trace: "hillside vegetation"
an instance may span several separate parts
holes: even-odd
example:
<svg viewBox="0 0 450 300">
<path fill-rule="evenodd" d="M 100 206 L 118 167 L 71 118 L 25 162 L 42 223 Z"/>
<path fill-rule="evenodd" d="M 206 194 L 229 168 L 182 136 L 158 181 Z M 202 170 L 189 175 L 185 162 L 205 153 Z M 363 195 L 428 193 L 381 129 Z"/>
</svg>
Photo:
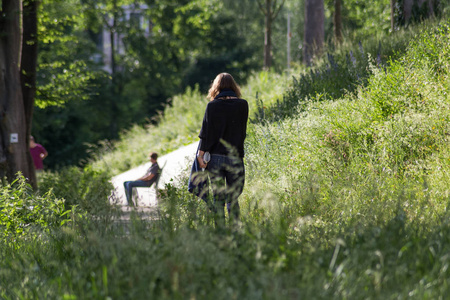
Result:
<svg viewBox="0 0 450 300">
<path fill-rule="evenodd" d="M 450 90 L 450 25 L 449 21 L 433 24 L 379 42 L 367 42 L 332 53 L 310 71 L 296 71 L 295 79 L 268 73 L 255 74 L 243 93 L 249 101 L 252 113 L 246 143 L 246 186 L 240 201 L 242 208 L 242 223 L 224 232 L 215 230 L 205 204 L 188 193 L 184 187 L 166 186 L 162 196 L 160 218 L 151 222 L 135 218 L 126 232 L 110 219 L 112 213 L 104 203 L 108 191 L 93 193 L 96 182 L 100 188 L 108 185 L 103 174 L 114 174 L 141 163 L 148 151 L 155 150 L 163 154 L 196 139 L 206 100 L 195 90 L 174 98 L 161 117 L 159 125 L 146 129 L 135 128 L 124 134 L 113 152 L 103 152 L 77 185 L 80 191 L 69 199 L 71 211 L 62 212 L 59 205 L 30 215 L 30 204 L 12 206 L 11 200 L 29 192 L 23 183 L 11 186 L 1 194 L 2 205 L 10 207 L 9 214 L 16 216 L 13 224 L 2 217 L 0 225 L 5 229 L 0 244 L 0 297 L 7 299 L 105 299 L 187 299 L 445 299 L 450 292 L 450 259 L 449 192 L 450 152 L 449 148 Z M 62 198 L 69 185 L 50 173 L 42 181 L 55 189 L 45 197 Z M 41 195 L 35 203 L 45 203 Z"/>
<path fill-rule="evenodd" d="M 247 84 L 241 87 L 243 96 L 249 103 L 251 123 L 258 123 L 263 118 L 270 122 L 282 119 L 297 113 L 296 107 L 308 101 L 307 98 L 320 97 L 321 101 L 336 99 L 349 92 L 355 92 L 356 88 L 367 85 L 367 77 L 372 73 L 369 67 L 369 63 L 386 65 L 390 59 L 402 56 L 410 39 L 415 35 L 417 30 L 409 28 L 390 36 L 382 36 L 378 39 L 361 41 L 356 46 L 348 42 L 318 62 L 315 68 L 311 69 L 297 68 L 280 74 L 273 72 L 262 71 L 254 74 L 247 80 Z M 120 141 L 112 145 L 106 141 L 100 149 L 93 154 L 94 158 L 92 162 L 94 169 L 114 175 L 146 162 L 149 151 L 155 151 L 161 154 L 165 154 L 182 146 L 198 140 L 198 135 L 207 101 L 206 95 L 201 94 L 198 89 L 192 89 L 188 88 L 184 94 L 178 95 L 169 100 L 165 108 L 156 119 L 158 125 L 150 125 L 146 128 L 137 125 L 121 134 Z"/>
</svg>

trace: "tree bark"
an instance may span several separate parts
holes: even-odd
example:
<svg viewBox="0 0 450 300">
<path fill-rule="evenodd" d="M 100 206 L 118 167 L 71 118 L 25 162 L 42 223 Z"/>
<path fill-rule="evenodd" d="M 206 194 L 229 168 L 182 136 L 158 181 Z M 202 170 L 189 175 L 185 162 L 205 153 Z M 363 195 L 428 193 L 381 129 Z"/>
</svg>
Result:
<svg viewBox="0 0 450 300">
<path fill-rule="evenodd" d="M 427 8 L 428 12 L 427 17 L 435 17 L 434 10 L 433 0 L 419 0 L 419 7 L 420 9 L 423 5 L 427 6 Z"/>
<path fill-rule="evenodd" d="M 421 18 L 434 17 L 434 7 L 433 0 L 404 0 L 403 5 L 404 24 L 407 25 L 410 23 L 410 20 L 413 16 L 413 9 L 417 9 L 421 10 L 424 6 L 428 10 L 426 15 L 415 16 L 415 18 Z"/>
<path fill-rule="evenodd" d="M 403 3 L 403 10 L 404 24 L 406 25 L 408 24 L 412 14 L 412 9 L 414 1 L 415 0 L 404 0 Z"/>
<path fill-rule="evenodd" d="M 428 0 L 429 12 L 429 16 L 433 18 L 436 16 L 435 13 L 435 7 L 436 9 L 435 4 L 437 7 L 437 2 L 432 0 Z"/>
<path fill-rule="evenodd" d="M 22 56 L 21 61 L 21 73 L 20 71 L 26 124 L 26 137 L 30 137 L 31 133 L 33 114 L 36 90 L 36 75 L 38 50 L 37 21 L 37 12 L 39 4 L 38 0 L 27 0 L 23 2 L 23 19 L 22 17 L 23 31 Z M 35 188 L 37 187 L 36 177 L 33 160 L 29 152 L 27 157 L 29 170 L 23 172 L 29 174 L 29 178 L 32 186 Z M 26 139 L 27 147 L 29 149 L 29 138 Z"/>
<path fill-rule="evenodd" d="M 303 60 L 306 65 L 310 66 L 314 58 L 321 53 L 324 41 L 324 0 L 305 0 L 305 28 L 304 35 Z"/>
<path fill-rule="evenodd" d="M 272 24 L 275 19 L 282 8 L 284 4 L 285 0 L 282 0 L 278 6 L 277 0 L 266 0 L 263 6 L 259 0 L 257 2 L 260 9 L 265 17 L 265 31 L 264 50 L 264 69 L 270 69 L 272 62 L 272 56 L 271 51 L 272 45 L 271 40 Z"/>
<path fill-rule="evenodd" d="M 390 0 L 390 14 L 391 28 L 392 33 L 395 29 L 395 4 L 396 0 Z"/>
<path fill-rule="evenodd" d="M 27 142 L 25 112 L 20 79 L 20 65 L 21 39 L 22 35 L 20 26 L 21 8 L 21 0 L 2 0 L 2 14 L 0 17 L 0 30 L 2 33 L 0 36 L 0 176 L 6 176 L 9 181 L 13 181 L 18 171 L 22 172 L 24 176 L 29 178 L 28 169 L 29 171 L 28 160 L 29 150 L 27 146 Z"/>
<path fill-rule="evenodd" d="M 341 44 L 342 40 L 342 28 L 341 9 L 341 0 L 335 0 L 334 3 L 335 8 L 334 15 L 334 27 L 335 43 L 337 44 Z"/>
<path fill-rule="evenodd" d="M 266 0 L 265 3 L 266 3 L 265 26 L 265 33 L 264 54 L 264 68 L 269 69 L 271 66 L 271 30 L 272 22 L 271 0 Z"/>
<path fill-rule="evenodd" d="M 116 48 L 116 37 L 118 46 L 120 39 L 120 31 L 116 29 L 118 26 L 117 22 L 119 18 L 118 13 L 119 8 L 118 5 L 117 0 L 113 0 L 113 11 L 111 27 L 109 28 L 110 32 L 111 48 L 111 69 L 112 83 L 111 87 L 113 95 L 120 95 L 120 88 L 121 84 L 118 79 L 118 73 L 116 61 L 116 51 L 119 52 Z M 109 126 L 110 130 L 110 135 L 113 139 L 117 137 L 118 127 L 118 121 L 119 109 L 117 104 L 117 100 L 115 97 L 111 102 L 111 121 Z"/>
</svg>

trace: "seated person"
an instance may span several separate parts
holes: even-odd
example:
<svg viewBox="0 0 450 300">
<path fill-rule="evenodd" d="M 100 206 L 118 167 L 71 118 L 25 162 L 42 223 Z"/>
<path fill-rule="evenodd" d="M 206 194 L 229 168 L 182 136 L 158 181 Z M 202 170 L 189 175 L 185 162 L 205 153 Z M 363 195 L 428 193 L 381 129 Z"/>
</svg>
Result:
<svg viewBox="0 0 450 300">
<path fill-rule="evenodd" d="M 129 206 L 133 206 L 132 195 L 132 191 L 134 187 L 150 187 L 157 179 L 159 175 L 160 168 L 157 162 L 158 154 L 153 152 L 151 153 L 149 158 L 152 163 L 151 167 L 147 171 L 145 175 L 138 179 L 134 181 L 128 181 L 124 182 L 125 192 L 127 200 Z"/>
</svg>

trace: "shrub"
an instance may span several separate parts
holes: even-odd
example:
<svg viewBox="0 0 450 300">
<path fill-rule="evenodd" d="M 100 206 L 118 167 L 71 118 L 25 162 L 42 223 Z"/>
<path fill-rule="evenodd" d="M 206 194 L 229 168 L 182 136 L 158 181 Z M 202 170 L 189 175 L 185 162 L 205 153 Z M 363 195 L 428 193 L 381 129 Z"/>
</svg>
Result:
<svg viewBox="0 0 450 300">
<path fill-rule="evenodd" d="M 65 210 L 64 200 L 58 198 L 51 192 L 40 195 L 33 193 L 31 186 L 27 184 L 25 179 L 20 173 L 16 180 L 9 184 L 3 183 L 1 187 L 0 202 L 0 223 L 1 241 L 8 243 L 16 243 L 19 237 L 26 236 L 31 233 L 38 235 L 45 231 L 49 231 L 65 224 L 70 218 L 69 211 Z"/>
<path fill-rule="evenodd" d="M 94 215 L 108 213 L 111 209 L 109 198 L 113 189 L 108 174 L 95 171 L 90 167 L 86 167 L 83 169 L 76 167 L 68 167 L 56 172 L 43 172 L 39 178 L 39 193 L 44 194 L 50 192 L 60 198 L 64 199 L 66 209 L 70 209 L 75 206 L 84 211 Z"/>
</svg>

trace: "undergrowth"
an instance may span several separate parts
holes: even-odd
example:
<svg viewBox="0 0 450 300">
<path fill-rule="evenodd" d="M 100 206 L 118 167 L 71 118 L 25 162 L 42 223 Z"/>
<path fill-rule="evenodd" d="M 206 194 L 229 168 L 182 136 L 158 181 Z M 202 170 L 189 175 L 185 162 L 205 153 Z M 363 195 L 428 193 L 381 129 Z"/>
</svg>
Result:
<svg viewBox="0 0 450 300">
<path fill-rule="evenodd" d="M 321 77 L 312 74 L 308 100 L 294 90 L 305 88 L 294 83 L 289 89 L 290 112 L 276 118 L 277 96 L 259 94 L 258 99 L 266 98 L 262 104 L 264 114 L 258 113 L 256 91 L 253 100 L 253 121 L 249 127 L 246 143 L 246 187 L 240 199 L 242 210 L 241 223 L 221 230 L 215 228 L 206 205 L 182 188 L 168 184 L 161 194 L 158 218 L 151 221 L 134 218 L 125 226 L 107 219 L 99 223 L 96 209 L 90 218 L 73 218 L 69 226 L 43 224 L 38 238 L 28 239 L 27 233 L 16 236 L 15 247 L 4 239 L 0 240 L 0 297 L 4 299 L 187 299 L 429 299 L 447 299 L 450 293 L 449 270 L 450 259 L 449 192 L 450 153 L 448 147 L 450 104 L 450 26 L 449 21 L 423 29 L 409 44 L 405 53 L 378 66 L 375 60 L 367 59 L 367 76 L 352 91 L 323 97 L 327 81 L 318 82 Z M 186 99 L 195 98 L 195 90 L 173 101 L 174 110 L 163 117 L 160 140 L 172 134 L 170 145 L 192 141 L 197 133 L 195 119 L 201 116 L 204 107 L 183 117 L 183 128 L 170 129 L 170 125 L 182 111 L 191 108 Z M 72 195 L 73 202 L 85 206 L 90 185 L 87 181 L 79 184 L 86 192 Z M 123 158 L 120 165 L 108 167 L 117 170 L 137 162 Z M 175 131 L 190 133 L 177 142 Z M 70 192 L 70 185 L 61 185 L 60 191 Z M 266 75 L 261 73 L 258 79 L 262 87 Z M 117 148 L 135 143 L 131 138 Z M 19 193 L 10 189 L 7 195 Z M 204 100 L 197 98 L 199 106 Z"/>
</svg>

